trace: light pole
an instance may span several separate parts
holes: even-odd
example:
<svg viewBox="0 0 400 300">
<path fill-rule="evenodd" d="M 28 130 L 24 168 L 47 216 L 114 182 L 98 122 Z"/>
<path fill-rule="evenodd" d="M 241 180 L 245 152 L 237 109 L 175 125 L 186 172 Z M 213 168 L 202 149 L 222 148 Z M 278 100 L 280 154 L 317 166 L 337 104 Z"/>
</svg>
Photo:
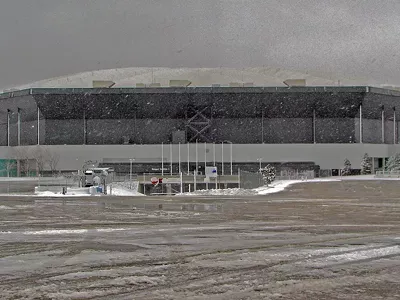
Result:
<svg viewBox="0 0 400 300">
<path fill-rule="evenodd" d="M 136 159 L 131 159 L 133 158 L 129 159 L 130 163 L 130 187 L 132 190 L 132 167 L 133 161 Z"/>
<path fill-rule="evenodd" d="M 259 163 L 259 171 L 261 174 L 262 164 L 261 166 L 262 158 L 258 158 L 257 160 Z"/>
</svg>

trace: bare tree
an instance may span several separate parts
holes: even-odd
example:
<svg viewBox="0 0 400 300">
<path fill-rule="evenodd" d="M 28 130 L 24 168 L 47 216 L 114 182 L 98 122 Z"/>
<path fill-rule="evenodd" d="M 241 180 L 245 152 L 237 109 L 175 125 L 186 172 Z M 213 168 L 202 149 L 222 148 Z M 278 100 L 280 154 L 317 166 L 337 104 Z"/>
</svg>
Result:
<svg viewBox="0 0 400 300">
<path fill-rule="evenodd" d="M 19 164 L 19 172 L 24 174 L 25 176 L 29 176 L 30 170 L 30 163 L 31 157 L 30 152 L 28 149 L 21 147 L 15 147 L 13 150 L 13 155 L 16 159 L 17 160 L 17 164 Z"/>
<path fill-rule="evenodd" d="M 47 153 L 46 152 L 42 147 L 38 146 L 32 151 L 33 160 L 34 159 L 36 163 L 36 167 L 38 176 L 40 176 L 42 173 L 45 167 L 46 161 L 46 157 Z"/>
<path fill-rule="evenodd" d="M 11 172 L 17 167 L 17 163 L 16 160 L 12 159 L 8 159 L 5 164 L 5 169 L 7 173 L 7 177 L 10 177 Z"/>
<path fill-rule="evenodd" d="M 47 150 L 45 155 L 46 159 L 46 161 L 50 169 L 53 176 L 57 173 L 58 164 L 60 159 L 60 157 L 59 153 L 49 150 Z"/>
</svg>

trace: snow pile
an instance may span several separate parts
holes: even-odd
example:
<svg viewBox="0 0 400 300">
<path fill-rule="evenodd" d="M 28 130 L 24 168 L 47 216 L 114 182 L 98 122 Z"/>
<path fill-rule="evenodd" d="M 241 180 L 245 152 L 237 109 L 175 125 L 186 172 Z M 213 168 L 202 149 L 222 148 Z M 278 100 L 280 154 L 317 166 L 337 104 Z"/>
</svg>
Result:
<svg viewBox="0 0 400 300">
<path fill-rule="evenodd" d="M 108 186 L 108 194 L 114 196 L 145 196 L 137 191 L 137 185 L 134 185 L 132 190 L 126 184 L 122 183 L 115 183 L 112 185 L 111 194 L 110 191 L 110 186 Z M 41 191 L 36 193 L 36 196 L 43 197 L 75 197 L 92 196 L 84 189 L 81 190 L 83 191 L 79 191 L 79 189 L 70 189 L 70 191 L 69 192 L 67 188 L 67 193 L 68 194 L 64 195 L 60 192 L 45 191 Z M 95 196 L 100 196 L 103 194 L 99 194 Z"/>
<path fill-rule="evenodd" d="M 130 183 L 113 183 L 112 188 L 112 193 L 110 193 L 114 196 L 145 196 L 145 195 L 138 192 L 138 184 L 136 183 L 134 183 L 132 189 L 130 189 L 129 184 Z M 110 192 L 110 188 L 108 191 Z"/>
<path fill-rule="evenodd" d="M 145 195 L 133 190 L 130 190 L 122 188 L 117 188 L 113 187 L 112 190 L 112 196 L 145 196 Z"/>
<path fill-rule="evenodd" d="M 273 193 L 277 193 L 283 191 L 288 187 L 291 185 L 301 183 L 329 182 L 342 181 L 338 179 L 328 178 L 324 178 L 326 179 L 320 179 L 300 180 L 282 180 L 273 182 L 272 184 L 254 189 L 257 193 L 259 195 L 264 195 Z"/>
<path fill-rule="evenodd" d="M 73 192 L 65 194 L 65 195 L 60 192 L 44 191 L 42 192 L 37 192 L 35 195 L 39 197 L 77 197 L 90 196 L 90 194 L 84 193 Z"/>
<path fill-rule="evenodd" d="M 305 181 L 297 180 L 281 180 L 283 181 L 278 181 L 274 182 L 267 186 L 263 186 L 255 189 L 253 190 L 259 195 L 265 195 L 269 194 L 276 193 L 283 191 L 289 186 L 293 184 L 299 183 Z"/>
</svg>

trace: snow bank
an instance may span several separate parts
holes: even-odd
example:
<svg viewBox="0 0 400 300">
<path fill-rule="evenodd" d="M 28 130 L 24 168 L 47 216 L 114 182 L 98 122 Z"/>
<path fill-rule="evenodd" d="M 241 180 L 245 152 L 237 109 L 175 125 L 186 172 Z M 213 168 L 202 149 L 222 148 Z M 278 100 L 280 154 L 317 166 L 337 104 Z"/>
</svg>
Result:
<svg viewBox="0 0 400 300">
<path fill-rule="evenodd" d="M 36 194 L 36 196 L 41 197 L 88 197 L 92 196 L 90 194 L 82 193 L 66 193 L 68 194 L 64 195 L 61 193 L 56 193 L 48 191 L 44 191 L 46 192 L 40 192 Z M 135 191 L 127 190 L 119 188 L 114 188 L 113 187 L 111 196 L 146 196 L 142 194 Z M 102 194 L 98 194 L 100 195 L 95 195 L 98 196 L 102 196 Z"/>
<path fill-rule="evenodd" d="M 342 181 L 338 179 L 328 178 L 322 178 L 320 179 L 300 180 L 286 180 L 276 181 L 269 185 L 254 189 L 257 193 L 259 195 L 263 195 L 280 192 L 284 190 L 291 185 L 301 183 L 305 183 L 326 182 L 333 182 Z"/>
<path fill-rule="evenodd" d="M 114 183 L 112 186 L 111 194 L 110 191 L 110 186 L 108 186 L 108 194 L 114 196 L 146 196 L 136 191 L 138 186 L 134 186 L 134 189 L 130 189 L 123 183 Z M 67 190 L 67 194 L 65 195 L 59 192 L 45 191 L 41 191 L 36 193 L 36 196 L 43 197 L 75 197 L 92 196 L 86 192 L 82 189 L 82 191 L 79 191 L 79 189 L 70 189 L 70 191 Z M 101 194 L 99 194 L 95 196 L 101 196 Z"/>
<path fill-rule="evenodd" d="M 61 193 L 57 193 L 49 191 L 42 191 L 44 192 L 39 192 L 35 194 L 35 196 L 42 197 L 77 197 L 90 196 L 90 194 L 84 193 L 80 193 L 76 192 L 68 193 L 65 195 Z"/>
<path fill-rule="evenodd" d="M 137 191 L 138 187 L 138 183 L 136 182 L 135 182 L 131 190 L 129 187 L 129 184 L 125 183 L 114 183 L 112 186 L 112 195 L 115 196 L 145 196 L 145 195 L 140 193 Z M 110 190 L 111 189 L 107 190 L 110 191 Z"/>
</svg>

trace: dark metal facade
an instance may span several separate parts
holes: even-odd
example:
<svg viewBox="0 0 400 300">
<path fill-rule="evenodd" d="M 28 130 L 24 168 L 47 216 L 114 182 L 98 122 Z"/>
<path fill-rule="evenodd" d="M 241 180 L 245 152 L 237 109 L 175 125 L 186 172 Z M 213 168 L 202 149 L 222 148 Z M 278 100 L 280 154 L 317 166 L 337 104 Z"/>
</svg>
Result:
<svg viewBox="0 0 400 300">
<path fill-rule="evenodd" d="M 250 88 L 208 88 L 70 89 L 33 89 L 0 95 L 0 145 L 34 145 L 38 143 L 38 131 L 40 144 L 56 145 L 71 144 L 151 144 L 187 142 L 220 142 L 227 141 L 238 144 L 277 143 L 350 143 L 360 142 L 360 106 L 362 106 L 363 126 L 362 133 L 363 143 L 392 143 L 398 141 L 396 127 L 398 118 L 400 92 L 364 87 L 348 87 Z"/>
</svg>

